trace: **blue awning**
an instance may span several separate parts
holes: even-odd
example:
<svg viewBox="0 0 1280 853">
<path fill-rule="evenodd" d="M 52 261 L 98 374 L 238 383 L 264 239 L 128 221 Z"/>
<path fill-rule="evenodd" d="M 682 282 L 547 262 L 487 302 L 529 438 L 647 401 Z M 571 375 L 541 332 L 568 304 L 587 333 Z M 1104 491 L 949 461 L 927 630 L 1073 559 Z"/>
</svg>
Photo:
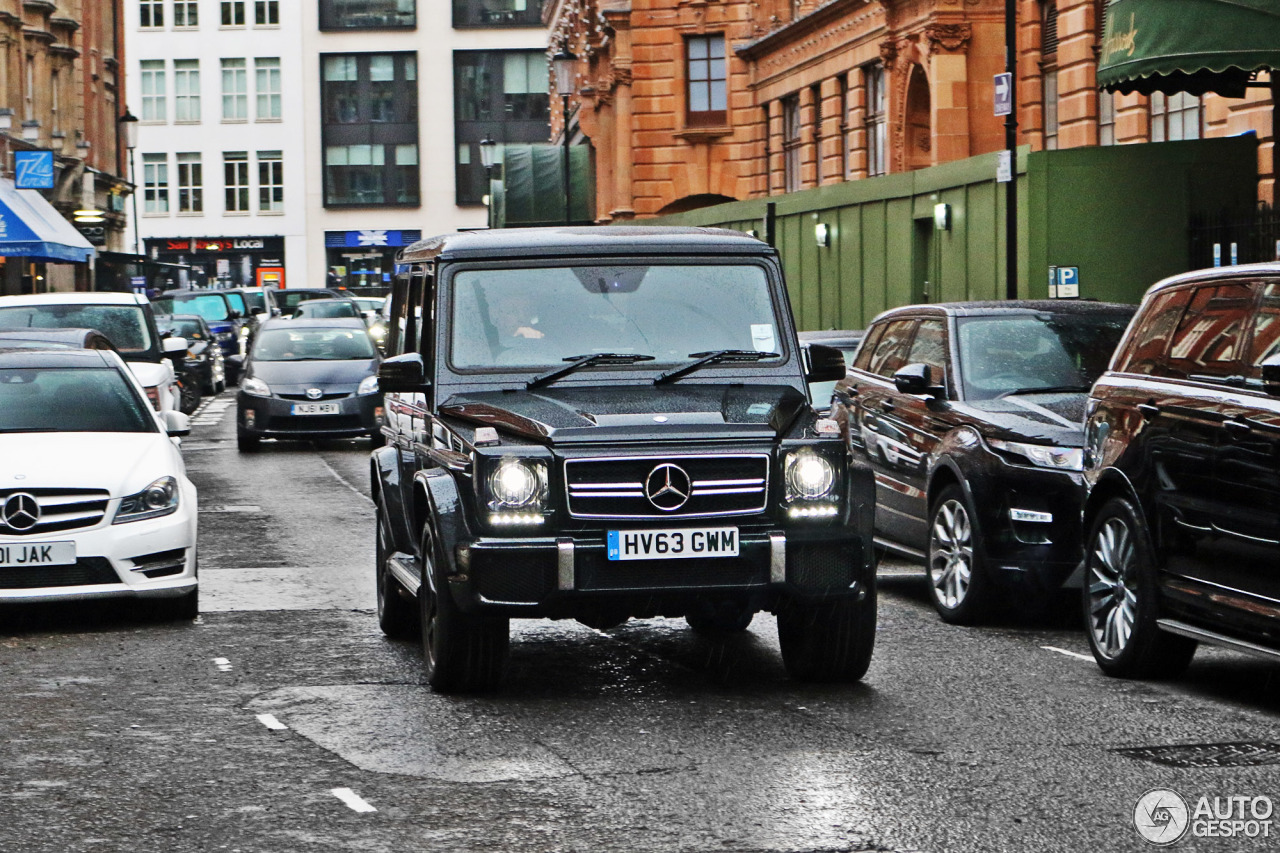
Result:
<svg viewBox="0 0 1280 853">
<path fill-rule="evenodd" d="M 34 190 L 18 190 L 10 179 L 0 177 L 0 256 L 29 258 L 62 262 L 85 263 L 95 256 L 96 250 L 44 197 Z"/>
</svg>

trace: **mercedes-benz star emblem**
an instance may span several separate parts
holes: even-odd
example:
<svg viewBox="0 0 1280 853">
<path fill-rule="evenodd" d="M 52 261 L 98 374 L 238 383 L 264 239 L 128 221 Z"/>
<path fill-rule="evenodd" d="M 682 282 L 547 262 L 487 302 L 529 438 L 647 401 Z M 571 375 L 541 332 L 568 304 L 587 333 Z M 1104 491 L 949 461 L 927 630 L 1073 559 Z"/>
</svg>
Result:
<svg viewBox="0 0 1280 853">
<path fill-rule="evenodd" d="M 319 400 L 323 395 L 323 391 L 318 388 L 308 388 L 305 393 L 308 399 L 313 400 Z"/>
<path fill-rule="evenodd" d="M 19 492 L 11 495 L 6 499 L 0 512 L 0 520 L 13 531 L 23 531 L 30 530 L 38 523 L 40 516 L 40 508 L 34 496 L 28 493 Z"/>
<path fill-rule="evenodd" d="M 688 501 L 692 490 L 690 477 L 683 469 L 673 463 L 664 463 L 655 467 L 645 479 L 645 494 L 650 503 L 658 509 L 669 512 L 681 508 Z"/>
</svg>

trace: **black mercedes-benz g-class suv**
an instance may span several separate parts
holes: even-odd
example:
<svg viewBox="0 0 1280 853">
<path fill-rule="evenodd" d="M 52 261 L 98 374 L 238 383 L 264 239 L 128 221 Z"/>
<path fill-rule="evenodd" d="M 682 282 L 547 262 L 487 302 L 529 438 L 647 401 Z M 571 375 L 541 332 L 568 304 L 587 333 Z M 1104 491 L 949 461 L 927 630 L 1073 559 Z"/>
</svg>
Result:
<svg viewBox="0 0 1280 853">
<path fill-rule="evenodd" d="M 438 691 L 477 691 L 497 686 L 507 654 L 509 618 L 572 618 L 604 630 L 634 617 L 683 616 L 699 632 L 743 631 L 758 610 L 777 614 L 782 659 L 793 677 L 809 680 L 857 680 L 869 665 L 875 634 L 872 473 L 864 466 L 851 467 L 835 424 L 816 415 L 805 382 L 845 376 L 843 357 L 830 347 L 799 348 L 777 255 L 770 246 L 736 231 L 647 227 L 505 229 L 424 239 L 400 252 L 379 386 L 385 394 L 387 446 L 373 452 L 371 477 L 377 509 L 376 570 L 379 625 L 391 637 L 421 630 L 428 682 Z"/>
</svg>

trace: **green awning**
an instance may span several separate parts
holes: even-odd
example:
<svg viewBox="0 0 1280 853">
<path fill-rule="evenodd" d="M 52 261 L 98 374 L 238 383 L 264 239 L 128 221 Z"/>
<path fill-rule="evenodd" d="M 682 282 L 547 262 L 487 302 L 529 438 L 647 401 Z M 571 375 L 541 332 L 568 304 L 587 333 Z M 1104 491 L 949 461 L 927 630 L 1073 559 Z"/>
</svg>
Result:
<svg viewBox="0 0 1280 853">
<path fill-rule="evenodd" d="M 1212 92 L 1228 97 L 1244 97 L 1246 84 L 1257 70 L 1280 67 L 1280 3 L 1275 0 L 1113 0 L 1107 9 L 1106 29 L 1097 77 L 1099 88 L 1126 93 L 1185 92 L 1196 95 Z"/>
</svg>

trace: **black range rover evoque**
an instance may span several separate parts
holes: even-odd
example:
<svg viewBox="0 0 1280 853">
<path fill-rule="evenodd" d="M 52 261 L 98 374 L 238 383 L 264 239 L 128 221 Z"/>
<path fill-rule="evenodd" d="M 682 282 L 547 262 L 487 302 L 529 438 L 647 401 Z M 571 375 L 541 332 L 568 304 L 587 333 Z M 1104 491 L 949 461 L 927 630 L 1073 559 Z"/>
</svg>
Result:
<svg viewBox="0 0 1280 853">
<path fill-rule="evenodd" d="M 844 361 L 836 349 L 798 346 L 777 254 L 764 243 L 737 232 L 695 229 L 614 227 L 473 232 L 421 241 L 401 252 L 380 383 L 386 398 L 388 447 L 374 453 L 371 482 L 377 506 L 377 576 L 380 626 L 391 636 L 421 629 L 429 684 L 442 691 L 487 689 L 497 685 L 507 653 L 509 618 L 572 618 L 602 629 L 635 617 L 682 616 L 703 633 L 743 630 L 759 610 L 777 614 L 783 662 L 794 677 L 816 680 L 858 680 L 868 667 L 874 641 L 876 607 L 871 529 L 872 485 L 868 470 L 849 466 L 834 424 L 818 417 L 807 396 L 806 381 L 844 376 Z"/>
</svg>

